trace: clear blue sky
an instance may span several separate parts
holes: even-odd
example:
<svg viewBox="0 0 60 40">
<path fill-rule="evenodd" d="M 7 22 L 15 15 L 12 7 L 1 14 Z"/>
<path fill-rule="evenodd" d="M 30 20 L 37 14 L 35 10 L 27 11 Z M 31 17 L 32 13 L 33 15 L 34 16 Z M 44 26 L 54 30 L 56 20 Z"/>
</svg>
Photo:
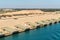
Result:
<svg viewBox="0 0 60 40">
<path fill-rule="evenodd" d="M 60 8 L 60 0 L 0 0 L 0 8 Z"/>
</svg>

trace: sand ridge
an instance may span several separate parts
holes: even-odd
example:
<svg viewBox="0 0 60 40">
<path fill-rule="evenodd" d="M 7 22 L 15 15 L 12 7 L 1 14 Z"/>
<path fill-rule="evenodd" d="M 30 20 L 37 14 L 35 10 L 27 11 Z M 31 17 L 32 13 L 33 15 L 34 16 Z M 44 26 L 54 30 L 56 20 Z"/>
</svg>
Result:
<svg viewBox="0 0 60 40">
<path fill-rule="evenodd" d="M 19 31 L 21 32 L 21 31 L 24 31 L 24 30 L 29 28 L 29 29 L 33 29 L 33 27 L 35 27 L 37 25 L 36 22 L 40 21 L 41 23 L 43 21 L 53 20 L 53 21 L 56 20 L 56 21 L 60 21 L 60 14 L 57 14 L 56 12 L 44 12 L 40 10 L 22 10 L 22 11 L 18 11 L 18 12 L 11 12 L 11 13 L 0 14 L 1 18 L 0 18 L 0 28 L 2 28 L 2 31 L 3 29 L 8 33 L 9 32 L 9 33 L 12 31 L 12 34 L 14 31 L 18 31 L 18 29 L 20 29 Z M 8 28 L 12 29 L 8 31 L 8 30 L 6 30 Z M 23 16 L 22 14 L 24 14 Z M 4 33 L 3 31 L 2 33 Z M 5 27 L 5 30 L 4 27 Z M 17 14 L 19 14 L 17 15 Z M 11 15 L 9 16 L 9 15 Z M 53 20 L 53 19 L 55 19 Z M 32 23 L 34 23 L 32 24 Z M 32 27 L 32 26 L 34 26 Z M 20 28 L 20 27 L 22 27 Z M 21 14 L 21 15 L 20 15 Z M 7 16 L 6 16 L 7 15 Z M 15 16 L 14 16 L 15 15 Z M 30 23 L 29 23 L 30 22 Z M 47 23 L 47 22 L 46 22 Z M 30 24 L 31 24 L 31 25 Z"/>
</svg>

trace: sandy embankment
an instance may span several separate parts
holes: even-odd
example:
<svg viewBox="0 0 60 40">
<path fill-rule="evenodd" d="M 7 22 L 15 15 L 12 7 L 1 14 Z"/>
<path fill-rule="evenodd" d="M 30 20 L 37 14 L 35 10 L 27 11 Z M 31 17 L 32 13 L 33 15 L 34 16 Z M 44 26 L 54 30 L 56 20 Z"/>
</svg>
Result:
<svg viewBox="0 0 60 40">
<path fill-rule="evenodd" d="M 13 33 L 14 31 L 18 31 L 21 32 L 24 31 L 26 28 L 29 28 L 32 29 L 32 26 L 35 26 L 31 24 L 31 25 L 28 25 L 28 22 L 34 23 L 40 21 L 41 22 L 41 21 L 47 21 L 47 20 L 57 19 L 58 20 L 60 18 L 60 14 L 57 14 L 55 12 L 49 13 L 49 12 L 43 12 L 38 10 L 33 10 L 32 11 L 31 10 L 29 11 L 29 10 L 26 10 L 26 11 L 24 10 L 23 11 L 19 11 L 19 12 L 6 13 L 6 14 L 2 14 L 0 15 L 1 16 L 1 15 L 12 15 L 12 17 L 6 17 L 6 18 L 3 17 L 0 19 L 0 28 L 2 28 L 2 31 L 4 28 L 7 33 Z M 21 15 L 20 16 L 13 16 L 14 14 L 30 14 L 30 15 L 27 16 L 27 15 L 25 15 L 23 16 L 23 15 L 22 16 Z M 15 26 L 20 26 L 21 28 L 16 28 Z M 14 18 L 17 18 L 17 19 L 14 19 Z M 31 15 L 30 13 L 32 13 Z M 9 28 L 11 28 L 9 29 Z M 32 25 L 32 26 L 31 26 Z M 22 27 L 21 26 L 22 26 Z M 29 27 L 28 27 L 29 26 Z M 7 28 L 8 28 L 8 29 Z M 4 33 L 4 32 L 3 32 Z"/>
</svg>

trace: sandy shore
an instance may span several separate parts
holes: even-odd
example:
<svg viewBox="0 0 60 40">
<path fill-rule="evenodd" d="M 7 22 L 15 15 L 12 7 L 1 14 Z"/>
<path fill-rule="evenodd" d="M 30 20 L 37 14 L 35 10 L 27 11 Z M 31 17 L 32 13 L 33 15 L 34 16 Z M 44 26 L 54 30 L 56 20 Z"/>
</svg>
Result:
<svg viewBox="0 0 60 40">
<path fill-rule="evenodd" d="M 6 36 L 7 34 L 9 35 L 12 34 L 13 32 L 17 32 L 18 31 L 19 32 L 25 31 L 25 29 L 33 29 L 36 28 L 37 24 L 36 22 L 48 21 L 48 20 L 53 20 L 52 23 L 53 21 L 60 21 L 60 14 L 56 14 L 56 12 L 44 12 L 39 10 L 23 10 L 18 12 L 6 13 L 5 14 L 0 14 L 0 16 L 2 16 L 0 20 L 0 27 L 1 29 L 0 29 L 0 32 L 4 33 Z M 28 15 L 20 15 L 20 14 L 28 14 Z M 11 17 L 6 16 L 6 15 L 11 15 Z M 17 16 L 12 16 L 18 14 Z M 44 22 L 40 24 L 44 24 Z M 3 17 L 5 15 L 6 17 Z M 4 33 L 6 31 L 6 33 Z M 47 24 L 47 22 L 46 23 Z M 1 35 L 3 35 L 1 34 Z M 53 19 L 54 19 L 54 20 Z M 50 21 L 49 21 L 50 22 Z M 2 30 L 2 31 L 1 30 Z"/>
</svg>

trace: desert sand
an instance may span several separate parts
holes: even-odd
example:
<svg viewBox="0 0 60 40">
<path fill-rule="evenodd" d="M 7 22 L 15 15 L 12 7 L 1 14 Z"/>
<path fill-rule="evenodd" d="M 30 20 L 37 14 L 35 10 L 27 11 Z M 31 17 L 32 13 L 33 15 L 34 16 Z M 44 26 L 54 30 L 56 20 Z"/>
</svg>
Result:
<svg viewBox="0 0 60 40">
<path fill-rule="evenodd" d="M 40 10 L 23 10 L 21 11 L 14 12 L 8 13 L 0 14 L 0 35 L 3 35 L 4 33 L 5 36 L 10 35 L 17 32 L 22 32 L 28 29 L 33 29 L 37 28 L 37 26 L 43 27 L 44 25 L 49 25 L 49 23 L 51 23 L 60 22 L 60 14 L 55 12 L 44 12 Z M 41 26 L 42 24 L 43 26 Z"/>
</svg>

